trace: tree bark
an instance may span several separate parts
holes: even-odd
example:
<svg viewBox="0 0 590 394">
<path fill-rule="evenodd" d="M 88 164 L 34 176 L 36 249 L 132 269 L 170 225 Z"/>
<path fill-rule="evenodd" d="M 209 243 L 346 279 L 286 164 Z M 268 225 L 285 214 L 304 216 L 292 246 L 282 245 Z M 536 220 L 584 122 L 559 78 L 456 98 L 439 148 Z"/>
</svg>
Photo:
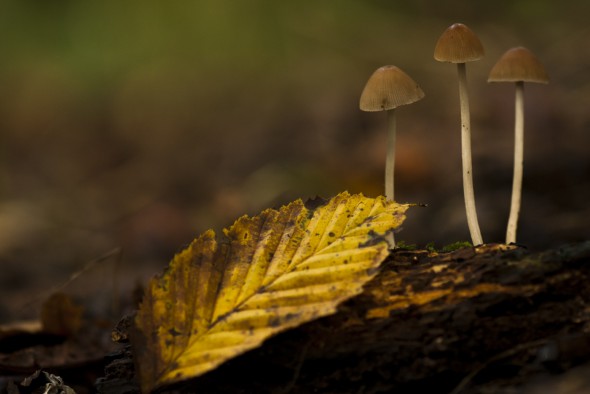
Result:
<svg viewBox="0 0 590 394">
<path fill-rule="evenodd" d="M 590 356 L 590 241 L 534 254 L 522 247 L 502 245 L 485 245 L 444 254 L 424 251 L 393 251 L 380 272 L 365 288 L 363 294 L 342 305 L 336 314 L 304 325 L 270 339 L 261 347 L 232 360 L 204 376 L 166 388 L 161 392 L 236 393 L 410 393 L 423 392 L 452 393 L 515 392 L 534 392 L 535 382 L 546 380 L 546 388 L 556 379 L 572 379 L 572 373 L 579 383 L 581 376 L 589 376 Z M 101 393 L 128 393 L 134 391 L 132 356 L 127 348 L 107 369 L 106 376 L 98 382 L 97 387 Z M 590 391 L 590 378 L 584 381 Z M 571 374 L 558 374 L 571 369 Z"/>
</svg>

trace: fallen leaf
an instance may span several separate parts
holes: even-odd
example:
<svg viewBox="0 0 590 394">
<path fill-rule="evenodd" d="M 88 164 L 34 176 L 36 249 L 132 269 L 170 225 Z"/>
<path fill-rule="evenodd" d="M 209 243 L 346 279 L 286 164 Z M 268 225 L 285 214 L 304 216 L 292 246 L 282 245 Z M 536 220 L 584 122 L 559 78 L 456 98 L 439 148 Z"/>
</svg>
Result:
<svg viewBox="0 0 590 394">
<path fill-rule="evenodd" d="M 72 388 L 65 384 L 61 377 L 39 369 L 25 379 L 20 383 L 21 391 L 15 384 L 13 388 L 14 393 L 17 394 L 21 392 L 28 393 L 32 392 L 36 393 L 40 393 L 41 387 L 46 387 L 42 394 L 77 394 Z M 40 375 L 42 371 L 43 376 Z"/>
<path fill-rule="evenodd" d="M 102 363 L 105 354 L 109 354 L 117 346 L 108 340 L 111 321 L 100 319 L 83 319 L 84 306 L 75 304 L 70 296 L 64 293 L 59 292 L 52 295 L 43 302 L 39 320 L 24 322 L 19 322 L 0 326 L 0 371 L 17 371 L 21 373 L 31 373 L 40 368 L 51 370 L 64 369 L 71 367 L 92 369 L 96 365 Z"/>
<path fill-rule="evenodd" d="M 254 217 L 242 217 L 224 231 L 225 238 L 218 242 L 213 231 L 209 230 L 193 241 L 188 248 L 176 255 L 164 275 L 151 281 L 135 319 L 135 329 L 131 339 L 142 391 L 147 392 L 164 385 L 196 377 L 215 368 L 223 362 L 258 346 L 271 335 L 311 320 L 334 313 L 339 304 L 362 291 L 362 286 L 377 273 L 379 265 L 389 253 L 384 234 L 398 227 L 404 219 L 408 206 L 386 201 L 382 196 L 375 199 L 342 193 L 323 205 L 308 209 L 300 199 L 278 210 L 269 209 Z"/>
<path fill-rule="evenodd" d="M 43 331 L 51 334 L 64 336 L 65 337 L 73 335 L 79 330 L 82 325 L 82 320 L 83 308 L 75 304 L 71 297 L 61 291 L 53 294 L 43 303 L 41 311 L 41 319 Z"/>
</svg>

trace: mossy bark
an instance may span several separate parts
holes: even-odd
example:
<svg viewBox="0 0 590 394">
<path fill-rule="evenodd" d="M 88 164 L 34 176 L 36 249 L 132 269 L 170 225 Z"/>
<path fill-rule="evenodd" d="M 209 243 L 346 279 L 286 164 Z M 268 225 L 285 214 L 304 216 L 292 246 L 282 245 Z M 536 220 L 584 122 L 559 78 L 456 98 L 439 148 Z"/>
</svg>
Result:
<svg viewBox="0 0 590 394">
<path fill-rule="evenodd" d="M 447 393 L 508 392 L 517 388 L 524 393 L 532 380 L 561 378 L 556 373 L 590 361 L 590 241 L 540 253 L 533 253 L 521 247 L 501 245 L 486 245 L 440 254 L 423 251 L 397 251 L 392 253 L 378 276 L 367 285 L 363 294 L 341 306 L 337 314 L 312 322 L 268 340 L 263 346 L 231 361 L 210 373 L 167 389 L 176 392 L 223 393 L 325 393 L 428 392 Z M 102 393 L 129 392 L 133 365 L 126 354 L 120 357 L 98 387 Z"/>
</svg>

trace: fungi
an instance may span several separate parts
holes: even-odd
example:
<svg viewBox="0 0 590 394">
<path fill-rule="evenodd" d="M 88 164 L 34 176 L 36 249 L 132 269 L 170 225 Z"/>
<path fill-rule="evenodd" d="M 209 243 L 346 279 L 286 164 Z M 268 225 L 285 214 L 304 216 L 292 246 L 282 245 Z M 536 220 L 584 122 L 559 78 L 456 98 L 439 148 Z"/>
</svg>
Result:
<svg viewBox="0 0 590 394">
<path fill-rule="evenodd" d="M 478 245 L 483 243 L 477 217 L 472 176 L 470 116 L 465 63 L 481 59 L 484 54 L 483 46 L 473 31 L 463 24 L 457 23 L 452 25 L 444 31 L 438 40 L 434 53 L 435 61 L 456 63 L 458 71 L 461 120 L 461 137 L 464 197 L 465 201 L 467 221 L 473 245 Z"/>
<path fill-rule="evenodd" d="M 385 171 L 385 196 L 387 200 L 394 201 L 394 176 L 396 125 L 395 108 L 416 102 L 424 97 L 424 93 L 417 83 L 398 67 L 389 65 L 378 68 L 371 76 L 364 87 L 360 100 L 359 106 L 362 111 L 376 112 L 377 111 L 386 111 L 387 115 L 387 149 Z M 388 240 L 392 249 L 396 244 L 392 233 Z"/>
<path fill-rule="evenodd" d="M 547 84 L 549 79 L 544 67 L 531 51 L 523 47 L 515 47 L 506 51 L 493 67 L 488 78 L 488 82 L 508 82 L 515 83 L 515 125 L 514 132 L 515 136 L 513 181 L 510 212 L 506 234 L 506 243 L 516 243 L 517 226 L 521 203 L 524 151 L 524 82 L 529 82 Z"/>
</svg>

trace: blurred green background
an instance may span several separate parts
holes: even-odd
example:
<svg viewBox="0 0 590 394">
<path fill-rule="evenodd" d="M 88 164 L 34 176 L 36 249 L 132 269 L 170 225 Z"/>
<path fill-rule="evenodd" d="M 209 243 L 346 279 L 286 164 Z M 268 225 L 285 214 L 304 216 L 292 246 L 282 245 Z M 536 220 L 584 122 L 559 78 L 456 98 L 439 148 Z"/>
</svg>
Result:
<svg viewBox="0 0 590 394">
<path fill-rule="evenodd" d="M 590 116 L 587 103 L 590 92 L 589 2 L 537 0 L 484 2 L 462 1 L 244 1 L 208 0 L 182 1 L 107 1 L 103 2 L 4 0 L 0 4 L 0 287 L 4 290 L 0 319 L 14 310 L 19 301 L 57 284 L 88 261 L 114 248 L 123 248 L 117 270 L 105 277 L 132 284 L 157 272 L 194 237 L 210 227 L 218 231 L 240 216 L 301 197 L 330 196 L 344 190 L 375 196 L 382 193 L 385 152 L 385 114 L 359 112 L 357 100 L 368 77 L 379 66 L 394 63 L 415 79 L 427 94 L 424 100 L 398 110 L 396 191 L 397 201 L 429 204 L 427 208 L 413 208 L 397 240 L 423 245 L 433 241 L 438 246 L 469 238 L 462 193 L 458 98 L 454 66 L 434 61 L 432 54 L 438 36 L 453 22 L 464 22 L 478 34 L 487 52 L 483 60 L 467 65 L 472 115 L 475 193 L 484 242 L 503 242 L 510 200 L 512 169 L 514 92 L 510 84 L 487 85 L 487 74 L 502 52 L 520 44 L 532 50 L 545 65 L 552 81 L 546 86 L 526 85 L 525 179 L 518 241 L 536 249 L 589 238 L 590 230 Z"/>
</svg>

